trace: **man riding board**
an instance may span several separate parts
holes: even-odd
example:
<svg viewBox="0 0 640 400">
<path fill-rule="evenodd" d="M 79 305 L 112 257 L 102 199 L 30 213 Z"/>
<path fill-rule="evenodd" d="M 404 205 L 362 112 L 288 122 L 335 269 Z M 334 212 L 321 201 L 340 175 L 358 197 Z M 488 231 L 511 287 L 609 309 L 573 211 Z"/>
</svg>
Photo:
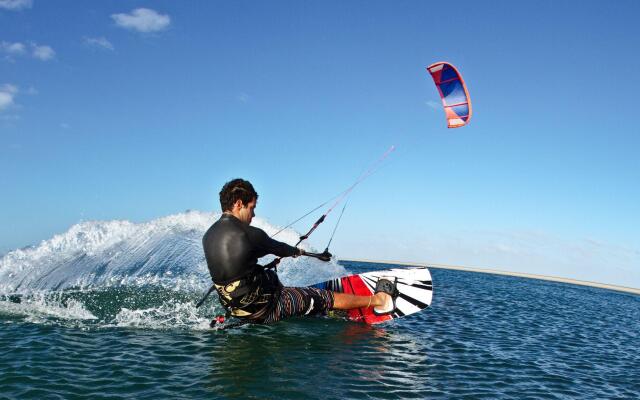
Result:
<svg viewBox="0 0 640 400">
<path fill-rule="evenodd" d="M 270 238 L 263 230 L 249 225 L 253 219 L 258 196 L 250 182 L 242 179 L 235 179 L 226 183 L 220 192 L 220 201 L 223 214 L 208 230 L 203 237 L 203 246 L 209 270 L 221 303 L 230 314 L 248 322 L 268 324 L 293 316 L 323 314 L 332 309 L 345 310 L 364 307 L 374 307 L 374 313 L 380 315 L 389 314 L 395 310 L 395 300 L 398 295 L 395 283 L 385 279 L 379 279 L 374 296 L 360 296 L 335 292 L 309 287 L 283 287 L 274 270 L 258 264 L 258 259 L 268 254 L 272 254 L 281 257 L 296 257 L 306 255 L 305 251 Z"/>
</svg>

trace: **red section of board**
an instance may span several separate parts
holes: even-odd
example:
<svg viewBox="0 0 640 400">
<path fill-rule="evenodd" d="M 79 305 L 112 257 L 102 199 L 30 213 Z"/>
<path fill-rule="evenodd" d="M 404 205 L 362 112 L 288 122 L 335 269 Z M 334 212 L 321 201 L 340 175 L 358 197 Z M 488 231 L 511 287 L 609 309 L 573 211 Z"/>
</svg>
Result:
<svg viewBox="0 0 640 400">
<path fill-rule="evenodd" d="M 373 294 L 371 289 L 365 284 L 359 275 L 353 275 L 347 277 L 341 278 L 342 287 L 345 294 L 352 294 L 362 296 L 370 296 Z M 391 315 L 378 316 L 373 313 L 373 307 L 362 308 L 349 310 L 348 313 L 349 319 L 370 324 L 374 324 L 386 321 L 392 319 Z"/>
</svg>

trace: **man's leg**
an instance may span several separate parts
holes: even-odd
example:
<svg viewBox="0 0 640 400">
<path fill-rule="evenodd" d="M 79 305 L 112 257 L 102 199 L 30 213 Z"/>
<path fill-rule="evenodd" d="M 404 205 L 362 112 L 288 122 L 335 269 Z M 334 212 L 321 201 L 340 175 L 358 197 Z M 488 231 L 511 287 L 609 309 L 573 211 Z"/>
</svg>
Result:
<svg viewBox="0 0 640 400">
<path fill-rule="evenodd" d="M 347 310 L 357 308 L 373 306 L 375 307 L 387 305 L 387 303 L 393 301 L 390 295 L 381 291 L 371 296 L 362 296 L 340 293 L 334 293 L 334 301 L 333 308 L 338 309 Z"/>
<path fill-rule="evenodd" d="M 333 308 L 334 293 L 326 290 L 308 287 L 284 287 L 280 293 L 276 302 L 269 313 L 263 318 L 262 323 L 271 323 L 294 316 L 311 315 L 326 313 L 327 310 Z"/>
<path fill-rule="evenodd" d="M 268 314 L 259 322 L 264 323 L 272 323 L 292 316 L 311 315 L 325 312 L 331 309 L 351 309 L 365 307 L 377 307 L 385 305 L 388 307 L 388 302 L 394 302 L 389 294 L 382 292 L 369 296 L 360 296 L 349 294 L 337 293 L 326 290 L 314 288 L 300 288 L 284 287 L 281 292 L 277 302 Z"/>
</svg>

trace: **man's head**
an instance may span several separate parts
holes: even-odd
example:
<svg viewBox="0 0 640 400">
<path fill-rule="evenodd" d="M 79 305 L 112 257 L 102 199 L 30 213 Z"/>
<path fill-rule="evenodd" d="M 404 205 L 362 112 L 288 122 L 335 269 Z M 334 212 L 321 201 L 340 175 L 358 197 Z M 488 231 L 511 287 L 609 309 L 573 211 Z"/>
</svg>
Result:
<svg viewBox="0 0 640 400">
<path fill-rule="evenodd" d="M 229 212 L 245 223 L 249 224 L 254 216 L 254 211 L 257 201 L 258 195 L 250 182 L 242 179 L 235 179 L 226 183 L 220 192 L 220 199 L 221 207 L 223 212 Z"/>
</svg>

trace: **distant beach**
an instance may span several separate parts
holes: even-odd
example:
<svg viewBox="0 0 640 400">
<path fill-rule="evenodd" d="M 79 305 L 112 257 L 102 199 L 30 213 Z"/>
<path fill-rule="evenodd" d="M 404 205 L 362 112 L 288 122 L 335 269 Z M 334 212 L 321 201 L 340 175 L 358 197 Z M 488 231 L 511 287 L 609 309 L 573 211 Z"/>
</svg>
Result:
<svg viewBox="0 0 640 400">
<path fill-rule="evenodd" d="M 378 264 L 391 264 L 411 266 L 422 266 L 426 267 L 464 271 L 475 272 L 520 277 L 551 281 L 579 285 L 606 289 L 640 295 L 640 289 L 608 284 L 558 277 L 526 273 L 514 272 L 483 268 L 460 266 L 441 264 L 391 261 L 370 260 L 360 259 L 340 259 L 340 261 L 373 263 Z"/>
</svg>

